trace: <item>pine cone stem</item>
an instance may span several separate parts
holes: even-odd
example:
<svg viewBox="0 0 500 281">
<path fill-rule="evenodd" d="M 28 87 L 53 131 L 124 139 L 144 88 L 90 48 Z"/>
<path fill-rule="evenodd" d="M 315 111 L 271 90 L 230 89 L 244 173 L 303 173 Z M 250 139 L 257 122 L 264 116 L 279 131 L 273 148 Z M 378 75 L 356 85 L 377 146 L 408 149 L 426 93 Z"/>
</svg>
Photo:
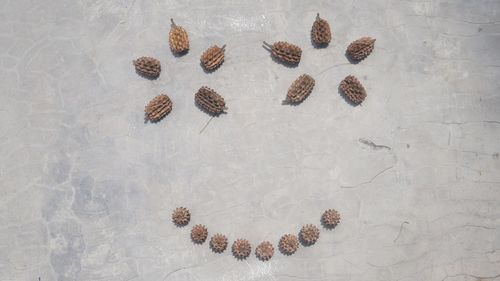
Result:
<svg viewBox="0 0 500 281">
<path fill-rule="evenodd" d="M 226 44 L 225 44 L 220 48 L 223 50 L 225 50 Z"/>
<path fill-rule="evenodd" d="M 271 51 L 269 50 L 272 49 L 272 45 L 271 45 L 265 41 L 263 41 L 263 43 L 266 47 L 271 48 L 267 50 Z"/>
<path fill-rule="evenodd" d="M 172 17 L 171 19 L 171 23 L 173 27 L 176 27 L 177 26 L 174 21 Z"/>
</svg>

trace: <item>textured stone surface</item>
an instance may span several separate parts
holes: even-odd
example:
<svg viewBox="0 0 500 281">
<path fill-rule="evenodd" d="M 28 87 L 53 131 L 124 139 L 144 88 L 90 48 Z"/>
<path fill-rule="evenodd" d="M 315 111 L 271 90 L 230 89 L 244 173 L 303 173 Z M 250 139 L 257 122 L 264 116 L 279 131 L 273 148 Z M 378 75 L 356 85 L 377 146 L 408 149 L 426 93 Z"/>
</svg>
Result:
<svg viewBox="0 0 500 281">
<path fill-rule="evenodd" d="M 199 1 L 106 0 L 54 1 L 0 0 L 0 184 L 0 280 L 241 280 L 500 280 L 500 4 L 498 0 L 274 1 Z M 302 224 L 317 223 L 323 210 L 335 207 L 342 215 L 342 223 L 332 231 L 321 230 L 321 237 L 313 247 L 301 248 L 290 258 L 277 253 L 270 262 L 262 263 L 252 255 L 245 261 L 234 260 L 229 251 L 214 255 L 207 246 L 190 243 L 189 227 L 177 228 L 169 221 L 172 209 L 184 205 L 192 211 L 192 224 L 205 224 L 210 231 L 227 234 L 230 243 L 242 236 L 255 245 L 266 239 L 276 244 L 282 233 L 298 233 Z M 203 84 L 215 88 L 226 98 L 230 112 L 212 120 L 200 135 L 200 131 L 210 118 L 193 105 L 194 92 Z M 273 61 L 261 41 L 290 41 L 304 48 L 300 66 L 290 69 Z M 280 105 L 292 80 L 302 73 L 310 73 L 317 81 L 314 94 L 298 107 Z M 349 73 L 358 76 L 369 94 L 362 106 L 352 107 L 337 93 L 338 82 Z M 144 107 L 154 96 L 167 92 L 176 106 L 170 114 L 158 124 L 144 124 Z M 172 16 L 188 30 L 192 45 L 189 54 L 175 58 L 169 50 L 168 33 Z M 375 51 L 361 63 L 352 66 L 345 57 L 346 45 L 363 35 L 377 38 Z M 199 65 L 200 53 L 212 44 L 227 44 L 225 64 L 216 72 L 207 75 Z M 327 49 L 314 49 L 310 42 L 310 28 L 317 12 L 331 23 L 333 38 Z M 158 80 L 150 81 L 136 75 L 131 60 L 141 56 L 159 57 L 163 70 Z"/>
</svg>

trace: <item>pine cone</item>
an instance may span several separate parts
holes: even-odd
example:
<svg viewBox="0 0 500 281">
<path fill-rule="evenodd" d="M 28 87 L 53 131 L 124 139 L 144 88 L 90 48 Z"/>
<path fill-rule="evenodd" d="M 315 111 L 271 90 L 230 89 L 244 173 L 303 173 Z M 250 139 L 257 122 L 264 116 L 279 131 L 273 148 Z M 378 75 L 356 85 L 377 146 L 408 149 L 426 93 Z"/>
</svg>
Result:
<svg viewBox="0 0 500 281">
<path fill-rule="evenodd" d="M 190 214 L 189 210 L 183 207 L 179 207 L 175 209 L 172 215 L 172 219 L 174 223 L 178 226 L 184 226 L 188 224 L 190 220 Z"/>
<path fill-rule="evenodd" d="M 291 255 L 297 251 L 299 244 L 298 238 L 294 235 L 290 234 L 285 234 L 287 235 L 282 236 L 279 242 L 279 248 L 283 254 L 287 255 Z"/>
<path fill-rule="evenodd" d="M 201 244 L 205 242 L 208 235 L 208 231 L 206 227 L 203 225 L 196 225 L 192 228 L 191 233 L 191 238 L 193 242 L 197 244 Z"/>
<path fill-rule="evenodd" d="M 141 75 L 146 77 L 147 78 L 152 78 L 152 79 L 156 78 L 160 75 L 161 69 L 160 61 L 154 58 L 150 57 L 142 57 L 133 61 L 133 63 L 135 67 L 137 72 Z"/>
<path fill-rule="evenodd" d="M 358 61 L 362 60 L 368 56 L 373 50 L 376 39 L 369 37 L 363 37 L 357 40 L 356 40 L 350 44 L 347 48 L 347 52 L 349 56 L 353 59 Z"/>
<path fill-rule="evenodd" d="M 195 103 L 205 111 L 212 115 L 218 115 L 222 113 L 226 109 L 224 98 L 215 92 L 214 90 L 204 86 L 202 86 L 195 95 Z"/>
<path fill-rule="evenodd" d="M 300 231 L 299 234 L 300 239 L 302 240 L 304 244 L 309 245 L 311 245 L 315 243 L 319 238 L 320 233 L 318 228 L 315 226 L 311 224 L 306 224 L 308 225 L 303 226 Z"/>
<path fill-rule="evenodd" d="M 227 246 L 228 242 L 226 236 L 225 236 L 221 234 L 216 234 L 211 238 L 210 242 L 210 246 L 213 251 L 217 253 L 221 253 L 224 252 Z"/>
<path fill-rule="evenodd" d="M 262 261 L 266 261 L 270 259 L 271 259 L 274 254 L 274 249 L 273 245 L 269 242 L 268 241 L 264 241 L 257 246 L 255 251 L 257 258 L 261 260 Z"/>
<path fill-rule="evenodd" d="M 200 59 L 201 63 L 206 70 L 211 71 L 212 71 L 218 68 L 224 61 L 224 50 L 226 45 L 223 45 L 221 48 L 217 46 L 213 46 L 206 50 L 202 55 Z"/>
<path fill-rule="evenodd" d="M 315 80 L 310 75 L 304 74 L 303 74 L 296 79 L 289 88 L 288 91 L 287 96 L 287 100 L 291 103 L 299 103 L 305 100 L 313 90 L 315 84 Z"/>
<path fill-rule="evenodd" d="M 347 98 L 351 101 L 356 104 L 361 104 L 359 103 L 363 102 L 367 95 L 365 90 L 364 88 L 357 78 L 351 75 L 349 75 L 341 81 L 340 86 L 340 88 Z"/>
<path fill-rule="evenodd" d="M 335 227 L 340 223 L 340 219 L 341 219 L 340 215 L 337 211 L 333 209 L 329 209 L 324 212 L 321 218 L 321 220 L 323 224 L 326 228 L 330 228 L 330 229 Z"/>
<path fill-rule="evenodd" d="M 164 94 L 161 94 L 152 99 L 146 106 L 145 108 L 146 118 L 152 122 L 156 122 L 160 120 L 165 116 L 171 112 L 172 108 L 172 102 L 168 96 Z"/>
<path fill-rule="evenodd" d="M 271 48 L 271 52 L 273 56 L 289 64 L 297 64 L 300 62 L 301 56 L 301 51 L 300 47 L 297 46 L 286 42 L 277 42 L 272 45 L 271 45 L 264 41 L 264 45 L 270 48 Z"/>
<path fill-rule="evenodd" d="M 313 24 L 311 32 L 311 37 L 313 42 L 318 45 L 326 45 L 330 43 L 331 39 L 331 34 L 330 27 L 327 21 L 323 19 L 320 18 L 319 13 L 318 13 L 315 21 Z"/>
<path fill-rule="evenodd" d="M 238 239 L 233 243 L 232 248 L 233 255 L 238 259 L 244 259 L 248 257 L 250 255 L 251 251 L 251 246 L 247 239 Z"/>
<path fill-rule="evenodd" d="M 189 49 L 189 42 L 188 35 L 186 31 L 183 27 L 179 26 L 174 23 L 173 19 L 171 19 L 171 24 L 172 22 L 171 28 L 169 34 L 169 42 L 170 48 L 173 53 L 176 53 L 181 54 L 187 52 Z"/>
</svg>

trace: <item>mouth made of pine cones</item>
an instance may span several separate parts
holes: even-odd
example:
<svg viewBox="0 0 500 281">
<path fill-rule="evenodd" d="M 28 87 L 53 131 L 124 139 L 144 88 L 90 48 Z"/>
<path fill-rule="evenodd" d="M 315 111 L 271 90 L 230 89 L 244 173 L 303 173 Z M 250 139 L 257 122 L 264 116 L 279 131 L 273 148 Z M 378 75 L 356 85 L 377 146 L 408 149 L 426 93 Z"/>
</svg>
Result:
<svg viewBox="0 0 500 281">
<path fill-rule="evenodd" d="M 299 64 L 301 57 L 302 52 L 301 48 L 295 45 L 291 44 L 287 42 L 280 41 L 273 44 L 272 45 L 264 41 L 263 46 L 266 50 L 270 51 L 273 59 L 277 62 L 288 67 L 295 67 Z"/>
</svg>

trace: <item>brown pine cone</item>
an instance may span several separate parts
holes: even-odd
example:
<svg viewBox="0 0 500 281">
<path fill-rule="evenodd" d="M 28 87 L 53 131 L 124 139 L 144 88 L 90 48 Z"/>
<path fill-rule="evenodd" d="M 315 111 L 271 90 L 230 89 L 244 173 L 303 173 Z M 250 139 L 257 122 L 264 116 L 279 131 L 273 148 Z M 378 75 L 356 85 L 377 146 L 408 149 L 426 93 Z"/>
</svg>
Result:
<svg viewBox="0 0 500 281">
<path fill-rule="evenodd" d="M 271 45 L 264 41 L 264 45 L 271 49 L 271 52 L 273 56 L 280 60 L 289 64 L 297 64 L 300 62 L 301 56 L 301 51 L 300 47 L 297 46 L 286 42 L 277 42 L 272 45 Z"/>
<path fill-rule="evenodd" d="M 141 57 L 133 61 L 133 63 L 135 67 L 137 72 L 141 75 L 151 79 L 157 78 L 160 75 L 161 69 L 160 61 L 154 58 L 150 57 Z"/>
<path fill-rule="evenodd" d="M 268 241 L 265 241 L 261 243 L 256 247 L 255 253 L 258 259 L 259 259 L 262 261 L 266 261 L 270 259 L 271 259 L 274 254 L 274 248 L 272 244 Z"/>
<path fill-rule="evenodd" d="M 169 34 L 169 42 L 170 48 L 173 53 L 181 54 L 187 52 L 189 49 L 189 42 L 188 35 L 186 31 L 183 27 L 176 25 L 172 18 L 171 21 L 172 24 L 171 27 Z"/>
<path fill-rule="evenodd" d="M 321 220 L 323 224 L 326 228 L 330 228 L 330 229 L 335 227 L 340 223 L 340 219 L 341 219 L 340 215 L 337 211 L 333 209 L 329 209 L 324 212 L 321 218 Z"/>
<path fill-rule="evenodd" d="M 320 18 L 319 13 L 318 13 L 315 21 L 313 24 L 311 32 L 311 37 L 313 42 L 318 45 L 326 45 L 330 43 L 331 39 L 331 32 L 330 27 L 327 21 L 325 20 Z"/>
<path fill-rule="evenodd" d="M 174 223 L 178 226 L 184 226 L 188 224 L 190 220 L 190 214 L 189 210 L 183 207 L 179 207 L 175 209 L 172 215 L 172 219 Z"/>
<path fill-rule="evenodd" d="M 282 236 L 279 242 L 279 248 L 282 253 L 286 255 L 291 255 L 297 251 L 299 245 L 299 241 L 298 239 L 295 235 L 289 234 L 285 234 L 287 235 Z"/>
<path fill-rule="evenodd" d="M 211 71 L 212 71 L 218 68 L 224 61 L 224 50 L 226 45 L 223 45 L 221 48 L 217 46 L 213 46 L 206 50 L 202 55 L 200 59 L 201 63 L 206 70 Z"/>
<path fill-rule="evenodd" d="M 193 242 L 197 244 L 201 244 L 205 242 L 208 235 L 208 231 L 206 227 L 203 225 L 196 225 L 192 228 L 191 233 L 191 238 Z"/>
<path fill-rule="evenodd" d="M 232 251 L 234 256 L 238 259 L 244 259 L 248 257 L 250 255 L 251 251 L 251 246 L 248 240 L 244 239 L 238 239 L 233 243 L 232 247 Z"/>
<path fill-rule="evenodd" d="M 313 90 L 315 84 L 315 80 L 310 75 L 304 74 L 303 74 L 296 79 L 289 88 L 288 90 L 287 97 L 287 101 L 291 103 L 299 103 L 305 100 Z"/>
<path fill-rule="evenodd" d="M 300 233 L 299 231 L 299 236 L 303 243 L 307 245 L 311 245 L 315 243 L 319 238 L 320 233 L 318 228 L 315 226 L 311 224 L 307 224 L 301 228 Z"/>
<path fill-rule="evenodd" d="M 218 115 L 224 112 L 227 108 L 226 109 L 224 98 L 215 92 L 213 89 L 203 86 L 198 91 L 195 95 L 195 103 L 206 112 L 212 115 Z"/>
<path fill-rule="evenodd" d="M 210 242 L 210 246 L 213 251 L 217 253 L 221 253 L 224 252 L 228 244 L 227 237 L 221 234 L 216 234 L 211 238 Z"/>
<path fill-rule="evenodd" d="M 347 52 L 349 56 L 353 59 L 358 61 L 362 60 L 368 56 L 373 50 L 376 39 L 369 37 L 363 37 L 359 39 L 352 42 L 347 48 Z"/>
<path fill-rule="evenodd" d="M 356 104 L 361 104 L 359 103 L 363 102 L 367 95 L 365 90 L 363 86 L 355 76 L 349 75 L 341 81 L 340 86 L 339 86 L 341 90 L 350 101 Z"/>
<path fill-rule="evenodd" d="M 145 109 L 146 118 L 152 122 L 156 122 L 160 120 L 165 116 L 171 112 L 173 106 L 172 102 L 168 96 L 164 94 L 161 94 L 152 99 L 146 106 Z"/>
</svg>

